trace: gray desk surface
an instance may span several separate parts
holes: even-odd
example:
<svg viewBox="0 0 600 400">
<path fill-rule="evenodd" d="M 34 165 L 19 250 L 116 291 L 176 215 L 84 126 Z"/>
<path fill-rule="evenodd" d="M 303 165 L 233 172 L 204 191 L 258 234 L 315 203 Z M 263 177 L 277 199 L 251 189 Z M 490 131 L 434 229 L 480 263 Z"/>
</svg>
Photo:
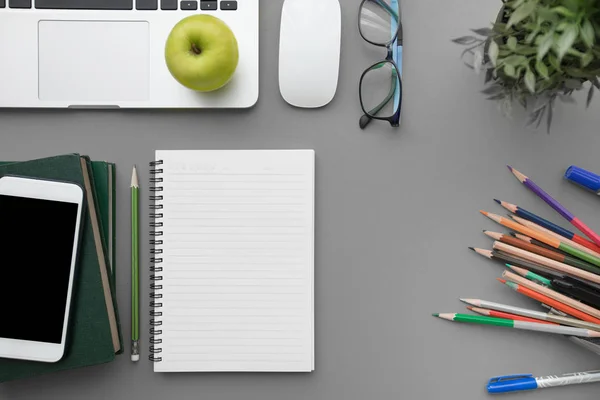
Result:
<svg viewBox="0 0 600 400">
<path fill-rule="evenodd" d="M 255 109 L 242 111 L 102 112 L 74 111 L 0 111 L 0 159 L 24 159 L 69 152 L 85 153 L 118 163 L 118 292 L 125 338 L 129 337 L 129 171 L 134 162 L 142 167 L 142 182 L 148 181 L 147 166 L 155 149 L 270 148 L 315 148 L 317 156 L 316 285 L 316 372 L 309 374 L 154 374 L 146 356 L 135 366 L 125 354 L 113 363 L 0 386 L 1 399 L 205 399 L 209 400 L 392 399 L 486 399 L 485 384 L 489 376 L 524 372 L 544 375 L 598 369 L 600 358 L 561 337 L 484 327 L 456 325 L 432 318 L 430 312 L 456 312 L 464 310 L 457 297 L 477 297 L 524 306 L 533 304 L 494 281 L 502 269 L 467 250 L 467 246 L 491 246 L 481 229 L 502 229 L 477 213 L 480 208 L 500 212 L 492 198 L 506 199 L 561 222 L 549 208 L 520 185 L 503 166 L 509 162 L 523 171 L 584 219 L 600 230 L 600 200 L 561 179 L 565 168 L 575 163 L 600 172 L 600 99 L 586 112 L 582 96 L 578 106 L 559 104 L 552 134 L 525 130 L 520 118 L 509 121 L 478 93 L 482 83 L 458 59 L 461 49 L 449 40 L 484 25 L 496 15 L 499 0 L 432 0 L 404 1 L 405 48 L 404 119 L 399 131 L 379 122 L 363 132 L 358 127 L 357 81 L 363 69 L 382 56 L 384 51 L 362 44 L 355 24 L 359 0 L 342 0 L 343 24 L 342 64 L 338 95 L 328 107 L 314 112 L 289 108 L 280 97 L 277 84 L 277 53 L 281 0 L 263 0 L 261 7 L 261 98 Z M 600 385 L 579 386 L 511 396 L 526 399 L 597 399 Z M 143 311 L 147 311 L 148 273 L 143 275 Z M 143 312 L 142 327 L 147 327 L 148 316 Z M 147 240 L 143 240 L 142 253 L 147 254 Z M 141 222 L 147 226 L 147 212 Z M 145 352 L 148 337 L 143 335 Z"/>
</svg>

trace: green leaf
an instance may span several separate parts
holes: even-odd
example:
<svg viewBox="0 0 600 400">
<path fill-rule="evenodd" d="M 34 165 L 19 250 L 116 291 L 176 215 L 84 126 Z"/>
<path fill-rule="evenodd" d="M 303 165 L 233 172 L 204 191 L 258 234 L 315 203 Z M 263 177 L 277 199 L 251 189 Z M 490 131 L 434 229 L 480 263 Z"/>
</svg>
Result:
<svg viewBox="0 0 600 400">
<path fill-rule="evenodd" d="M 549 74 L 547 66 L 541 61 L 539 60 L 536 61 L 535 67 L 539 74 L 545 79 L 549 79 Z"/>
<path fill-rule="evenodd" d="M 566 21 L 563 21 L 559 23 L 555 30 L 558 32 L 563 32 L 570 24 L 570 23 Z"/>
<path fill-rule="evenodd" d="M 571 23 L 564 31 L 556 43 L 558 52 L 559 59 L 562 59 L 567 52 L 573 45 L 578 35 L 578 26 Z"/>
<path fill-rule="evenodd" d="M 516 37 L 512 36 L 507 39 L 507 45 L 510 50 L 515 51 L 517 46 L 517 41 Z"/>
<path fill-rule="evenodd" d="M 581 58 L 581 64 L 582 68 L 584 68 L 588 66 L 594 59 L 593 55 L 590 53 L 585 52 Z"/>
<path fill-rule="evenodd" d="M 560 6 L 550 9 L 555 13 L 561 15 L 568 18 L 575 18 L 577 14 L 571 11 L 565 7 L 561 6 Z"/>
<path fill-rule="evenodd" d="M 536 47 L 521 45 L 517 45 L 517 47 L 514 51 L 515 53 L 528 56 L 529 55 L 533 55 L 537 54 L 537 49 Z"/>
<path fill-rule="evenodd" d="M 528 60 L 525 56 L 517 55 L 513 55 L 503 59 L 502 62 L 507 65 L 512 65 L 510 66 L 516 67 L 520 65 L 524 65 L 527 64 Z"/>
<path fill-rule="evenodd" d="M 488 50 L 488 56 L 492 65 L 496 66 L 498 57 L 499 50 L 498 46 L 496 42 L 492 40 L 490 43 Z"/>
<path fill-rule="evenodd" d="M 507 25 L 509 28 L 514 25 L 522 21 L 531 15 L 534 11 L 537 5 L 536 2 L 531 1 L 521 5 L 512 12 Z"/>
<path fill-rule="evenodd" d="M 516 78 L 516 70 L 514 66 L 507 64 L 505 65 L 504 66 L 504 71 L 507 76 L 514 78 Z"/>
<path fill-rule="evenodd" d="M 543 25 L 539 22 L 548 22 L 552 24 L 553 25 L 558 21 L 558 17 L 556 13 L 552 12 L 548 7 L 540 7 L 536 10 L 538 17 L 538 25 Z"/>
<path fill-rule="evenodd" d="M 589 48 L 593 47 L 595 40 L 595 34 L 594 29 L 592 24 L 589 20 L 585 20 L 582 25 L 580 34 L 582 39 L 588 48 Z"/>
<path fill-rule="evenodd" d="M 542 60 L 549 51 L 550 50 L 553 43 L 554 31 L 550 31 L 540 38 L 540 42 L 538 48 L 537 56 L 538 60 Z"/>
<path fill-rule="evenodd" d="M 497 33 L 502 33 L 506 31 L 507 29 L 507 25 L 504 23 L 500 22 L 497 22 L 492 25 L 492 29 Z"/>
<path fill-rule="evenodd" d="M 562 0 L 561 2 L 571 11 L 575 13 L 579 10 L 580 6 L 581 0 Z"/>
<path fill-rule="evenodd" d="M 537 35 L 539 34 L 540 30 L 539 28 L 533 31 L 526 37 L 525 41 L 528 45 L 529 44 L 533 43 Z"/>
<path fill-rule="evenodd" d="M 525 1 L 526 0 L 515 0 L 515 1 L 511 3 L 510 7 L 514 9 L 515 9 L 522 5 Z"/>
<path fill-rule="evenodd" d="M 525 82 L 527 89 L 531 92 L 529 93 L 535 94 L 535 87 L 536 79 L 534 74 L 531 70 L 530 68 L 527 68 L 525 75 Z"/>
<path fill-rule="evenodd" d="M 555 70 L 560 71 L 561 71 L 561 64 L 557 57 L 553 54 L 549 54 L 548 56 L 548 60 L 551 66 L 554 67 Z"/>
</svg>

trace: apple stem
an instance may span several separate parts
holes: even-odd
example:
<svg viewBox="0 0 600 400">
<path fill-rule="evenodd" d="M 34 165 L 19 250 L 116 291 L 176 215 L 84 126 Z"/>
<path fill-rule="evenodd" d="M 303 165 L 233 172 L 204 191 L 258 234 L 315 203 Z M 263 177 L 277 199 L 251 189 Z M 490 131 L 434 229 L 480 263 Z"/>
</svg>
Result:
<svg viewBox="0 0 600 400">
<path fill-rule="evenodd" d="M 192 51 L 197 55 L 201 54 L 201 49 L 194 43 L 192 43 L 191 46 Z"/>
</svg>

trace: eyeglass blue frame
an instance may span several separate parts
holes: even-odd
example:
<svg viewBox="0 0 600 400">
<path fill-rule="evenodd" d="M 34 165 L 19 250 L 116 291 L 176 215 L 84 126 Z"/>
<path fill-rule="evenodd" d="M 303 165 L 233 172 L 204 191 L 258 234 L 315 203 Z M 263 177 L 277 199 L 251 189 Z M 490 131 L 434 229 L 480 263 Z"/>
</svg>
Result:
<svg viewBox="0 0 600 400">
<path fill-rule="evenodd" d="M 369 43 L 379 47 L 385 47 L 387 50 L 387 55 L 385 59 L 377 62 L 365 70 L 361 76 L 359 84 L 359 98 L 364 115 L 360 118 L 359 125 L 361 129 L 365 129 L 373 119 L 388 121 L 392 127 L 398 127 L 400 122 L 402 99 L 402 67 L 403 45 L 403 35 L 400 8 L 397 0 L 391 0 L 391 6 L 382 0 L 362 0 L 359 8 L 358 21 L 359 31 L 362 38 Z M 362 97 L 362 86 L 363 80 L 367 73 L 372 70 L 383 67 L 387 63 L 392 64 L 397 72 L 398 76 L 392 76 L 392 83 L 389 94 L 386 97 L 379 105 L 370 110 L 365 109 Z M 370 40 L 362 33 L 361 16 L 361 12 L 364 5 L 370 2 L 376 4 L 388 11 L 392 17 L 391 25 L 392 31 L 391 40 L 386 43 L 378 43 Z M 377 115 L 393 98 L 395 113 L 390 117 L 378 117 Z"/>
</svg>

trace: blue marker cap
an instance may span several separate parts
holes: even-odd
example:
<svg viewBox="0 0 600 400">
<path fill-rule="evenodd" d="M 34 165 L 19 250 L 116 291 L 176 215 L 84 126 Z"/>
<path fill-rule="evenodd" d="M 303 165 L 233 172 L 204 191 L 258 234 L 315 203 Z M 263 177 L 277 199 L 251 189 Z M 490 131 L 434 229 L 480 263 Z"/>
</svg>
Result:
<svg viewBox="0 0 600 400">
<path fill-rule="evenodd" d="M 520 375 L 510 375 L 491 378 L 488 382 L 487 387 L 488 393 L 503 393 L 508 392 L 530 390 L 537 389 L 537 383 L 532 374 L 524 374 Z"/>
<path fill-rule="evenodd" d="M 572 182 L 592 191 L 598 193 L 600 190 L 600 176 L 596 174 L 576 166 L 570 166 L 565 173 L 565 178 Z"/>
</svg>

